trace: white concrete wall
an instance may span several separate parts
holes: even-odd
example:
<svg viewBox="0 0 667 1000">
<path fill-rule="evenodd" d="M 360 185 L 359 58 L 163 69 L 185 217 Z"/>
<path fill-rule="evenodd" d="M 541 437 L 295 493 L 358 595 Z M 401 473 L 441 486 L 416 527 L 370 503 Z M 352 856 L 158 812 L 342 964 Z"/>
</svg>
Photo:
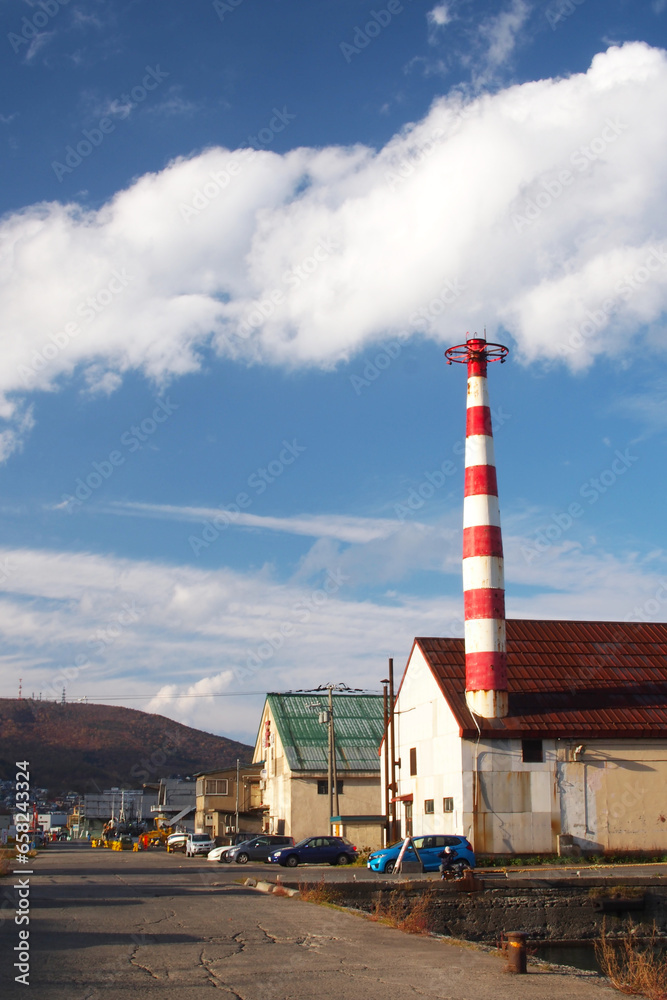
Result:
<svg viewBox="0 0 667 1000">
<path fill-rule="evenodd" d="M 561 747 L 556 775 L 560 793 L 562 833 L 572 834 L 575 843 L 585 850 L 622 852 L 639 850 L 663 852 L 667 849 L 667 740 L 588 741 L 576 760 L 572 760 L 574 744 Z"/>
<path fill-rule="evenodd" d="M 458 725 L 420 649 L 415 646 L 399 691 L 395 708 L 396 744 L 396 760 L 400 759 L 401 765 L 397 770 L 398 796 L 413 793 L 413 831 L 415 835 L 434 833 L 465 833 L 462 768 L 462 748 Z M 410 776 L 410 748 L 417 748 L 417 776 Z M 405 805 L 399 802 L 397 816 L 401 821 L 401 835 L 406 833 Z M 454 811 L 445 813 L 443 809 L 443 800 L 446 796 L 454 799 Z M 424 804 L 428 798 L 434 801 L 434 814 L 426 814 Z"/>
<path fill-rule="evenodd" d="M 464 776 L 466 810 L 465 823 L 476 851 L 486 853 L 548 853 L 557 851 L 558 834 L 569 834 L 583 850 L 592 852 L 667 851 L 667 741 L 647 740 L 588 741 L 581 752 L 575 753 L 579 740 L 543 740 L 544 764 L 524 764 L 521 760 L 521 740 L 495 741 L 466 742 L 463 756 Z"/>
<path fill-rule="evenodd" d="M 481 739 L 477 741 L 462 741 L 465 795 L 465 831 L 478 853 L 548 853 L 557 851 L 557 836 L 560 831 L 560 809 L 557 783 L 555 779 L 556 748 L 553 740 L 543 740 L 544 763 L 523 763 L 521 740 L 497 740 Z"/>
</svg>

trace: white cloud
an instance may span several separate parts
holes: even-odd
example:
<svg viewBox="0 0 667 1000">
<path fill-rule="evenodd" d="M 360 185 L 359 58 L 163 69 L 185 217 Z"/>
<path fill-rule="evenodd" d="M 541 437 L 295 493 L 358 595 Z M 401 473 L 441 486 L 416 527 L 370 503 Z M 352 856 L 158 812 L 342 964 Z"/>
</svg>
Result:
<svg viewBox="0 0 667 1000">
<path fill-rule="evenodd" d="M 401 522 L 388 519 L 375 519 L 342 515 L 297 515 L 289 517 L 277 517 L 251 514 L 245 511 L 231 511 L 220 508 L 187 507 L 136 502 L 113 502 L 105 509 L 110 513 L 152 517 L 189 522 L 210 522 L 224 529 L 236 527 L 246 527 L 320 538 L 330 538 L 349 543 L 363 543 L 379 538 L 384 538 L 401 527 Z"/>
<path fill-rule="evenodd" d="M 263 691 L 311 687 L 331 680 L 377 689 L 387 656 L 396 656 L 399 670 L 415 635 L 461 635 L 460 531 L 409 523 L 394 535 L 340 551 L 331 538 L 315 542 L 312 561 L 290 582 L 278 582 L 268 571 L 241 573 L 226 569 L 206 571 L 197 568 L 79 553 L 0 549 L 0 629 L 3 635 L 2 695 L 15 696 L 20 676 L 25 690 L 58 699 L 64 685 L 68 698 L 103 698 L 150 709 L 204 729 L 250 739 L 254 734 Z M 509 616 L 611 620 L 640 617 L 658 621 L 667 619 L 666 553 L 654 552 L 642 560 L 632 553 L 617 557 L 570 539 L 567 533 L 535 558 L 524 559 L 520 548 L 535 541 L 505 531 Z M 413 596 L 400 588 L 405 575 L 424 568 L 448 575 L 437 587 L 443 596 Z M 383 577 L 398 583 L 376 600 L 357 597 L 357 588 Z M 246 690 L 259 692 L 256 698 L 239 695 Z M 522 585 L 522 596 L 513 596 L 517 584 Z"/>
<path fill-rule="evenodd" d="M 622 414 L 631 416 L 640 423 L 643 436 L 649 436 L 667 428 L 667 378 L 657 378 L 643 389 L 641 393 L 625 395 L 617 400 L 617 408 Z"/>
<path fill-rule="evenodd" d="M 477 82 L 484 83 L 487 78 L 492 79 L 498 69 L 507 62 L 515 49 L 520 31 L 524 26 L 531 12 L 531 6 L 524 0 L 512 0 L 508 9 L 485 21 L 480 25 L 479 34 L 486 47 L 484 66 L 476 75 Z"/>
<path fill-rule="evenodd" d="M 110 392 L 130 369 L 162 382 L 199 368 L 201 348 L 211 346 L 222 357 L 286 366 L 333 366 L 387 334 L 421 332 L 440 343 L 452 341 L 452 332 L 488 328 L 489 339 L 513 338 L 522 360 L 559 359 L 577 370 L 601 354 L 613 356 L 641 341 L 646 326 L 659 337 L 667 299 L 667 229 L 664 162 L 667 126 L 662 106 L 667 77 L 665 53 L 636 42 L 596 56 L 587 74 L 523 84 L 464 103 L 459 95 L 438 100 L 424 120 L 407 127 L 378 152 L 365 147 L 297 149 L 282 155 L 209 149 L 139 179 L 96 212 L 57 203 L 34 205 L 4 218 L 0 226 L 1 306 L 0 387 L 8 417 L 26 392 L 56 388 L 76 371 L 91 368 L 91 388 Z M 494 42 L 499 59 L 515 35 L 524 7 L 516 3 Z M 459 290 L 454 298 L 442 295 L 447 282 Z M 289 128 L 289 109 L 277 109 Z"/>
<path fill-rule="evenodd" d="M 439 3 L 432 10 L 427 13 L 427 19 L 430 26 L 440 27 L 444 27 L 452 20 L 452 16 L 450 12 L 449 5 L 445 3 Z"/>
<path fill-rule="evenodd" d="M 41 50 L 55 37 L 55 32 L 48 32 L 38 33 L 33 37 L 25 54 L 25 60 L 28 64 L 33 61 Z"/>
</svg>

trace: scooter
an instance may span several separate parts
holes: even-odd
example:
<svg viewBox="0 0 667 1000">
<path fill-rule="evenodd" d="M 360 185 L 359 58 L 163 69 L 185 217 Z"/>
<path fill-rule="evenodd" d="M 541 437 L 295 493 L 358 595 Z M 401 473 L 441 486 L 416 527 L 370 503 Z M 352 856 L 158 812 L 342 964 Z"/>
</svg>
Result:
<svg viewBox="0 0 667 1000">
<path fill-rule="evenodd" d="M 454 849 L 449 853 L 441 852 L 440 856 L 442 860 L 439 870 L 440 870 L 442 880 L 457 880 L 463 878 L 464 874 L 470 867 L 467 861 L 460 858 Z"/>
</svg>

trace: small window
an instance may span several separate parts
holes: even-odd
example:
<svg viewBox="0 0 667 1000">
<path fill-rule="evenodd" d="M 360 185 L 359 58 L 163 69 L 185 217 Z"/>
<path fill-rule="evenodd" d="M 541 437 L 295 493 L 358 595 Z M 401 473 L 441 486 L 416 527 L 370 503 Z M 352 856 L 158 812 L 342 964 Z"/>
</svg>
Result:
<svg viewBox="0 0 667 1000">
<path fill-rule="evenodd" d="M 417 752 L 416 748 L 410 748 L 409 754 L 410 756 L 410 776 L 417 776 Z"/>
<path fill-rule="evenodd" d="M 454 811 L 454 801 L 453 797 L 443 797 L 443 812 L 447 813 Z"/>
<path fill-rule="evenodd" d="M 328 795 L 328 779 L 319 779 L 317 783 L 317 794 Z M 337 780 L 337 794 L 339 795 L 343 794 L 343 780 Z"/>
<path fill-rule="evenodd" d="M 228 795 L 228 779 L 207 779 L 205 782 L 205 795 L 221 795 L 225 796 Z"/>
<path fill-rule="evenodd" d="M 544 763 L 543 744 L 542 739 L 526 739 L 521 741 L 522 749 L 522 761 L 525 763 Z"/>
<path fill-rule="evenodd" d="M 434 814 L 434 799 L 426 799 L 424 802 L 424 814 Z"/>
</svg>

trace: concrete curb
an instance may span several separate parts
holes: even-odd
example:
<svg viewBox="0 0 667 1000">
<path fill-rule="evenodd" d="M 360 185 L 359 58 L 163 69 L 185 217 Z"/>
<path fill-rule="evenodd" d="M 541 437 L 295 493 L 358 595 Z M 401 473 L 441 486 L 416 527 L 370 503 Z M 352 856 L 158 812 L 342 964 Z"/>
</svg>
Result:
<svg viewBox="0 0 667 1000">
<path fill-rule="evenodd" d="M 262 880 L 257 880 L 253 878 L 246 878 L 243 884 L 247 887 L 256 889 L 258 891 L 266 893 L 274 893 L 277 889 L 281 889 L 276 895 L 288 897 L 295 897 L 300 895 L 299 889 L 289 888 L 279 883 L 275 883 Z"/>
</svg>

